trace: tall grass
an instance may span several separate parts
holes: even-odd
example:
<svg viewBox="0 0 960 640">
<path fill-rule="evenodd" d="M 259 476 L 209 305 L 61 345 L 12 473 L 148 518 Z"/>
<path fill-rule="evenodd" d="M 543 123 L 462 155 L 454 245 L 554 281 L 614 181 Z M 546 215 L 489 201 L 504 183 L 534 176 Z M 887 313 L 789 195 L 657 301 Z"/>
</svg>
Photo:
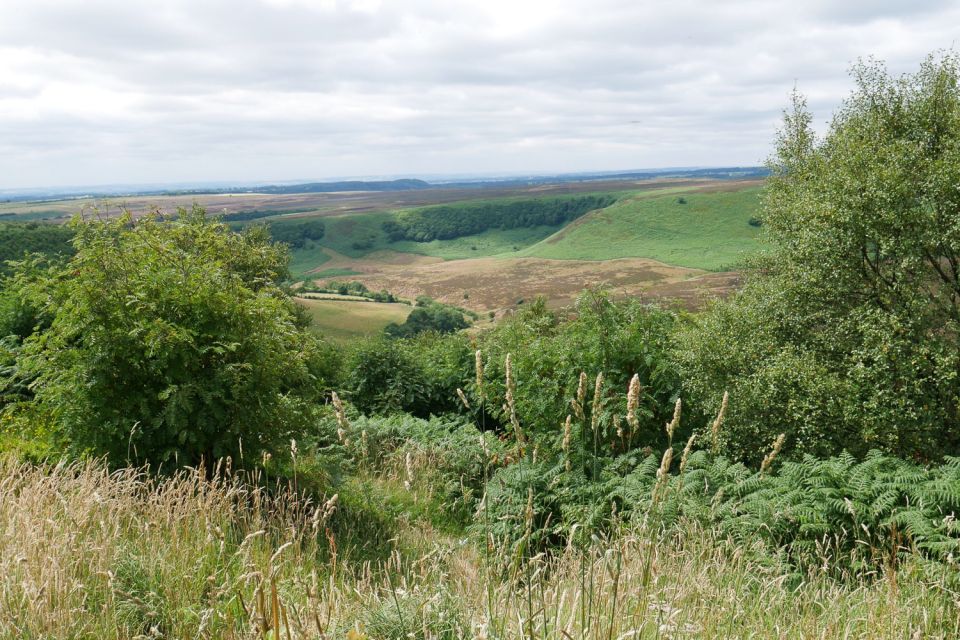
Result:
<svg viewBox="0 0 960 640">
<path fill-rule="evenodd" d="M 337 545 L 335 502 L 313 501 L 286 488 L 269 492 L 223 468 L 210 477 L 187 470 L 160 480 L 137 468 L 111 472 L 96 461 L 40 467 L 8 459 L 0 464 L 0 637 L 5 638 L 569 638 L 601 639 L 746 637 L 819 638 L 869 637 L 950 638 L 960 633 L 956 595 L 909 560 L 882 576 L 838 580 L 812 568 L 798 583 L 764 545 L 734 541 L 690 521 L 665 531 L 650 523 L 619 525 L 605 538 L 572 535 L 566 548 L 528 558 L 518 572 L 514 547 L 493 547 L 488 554 L 469 540 L 443 534 L 413 519 L 401 525 L 393 553 L 375 561 L 352 555 Z M 378 481 L 401 492 L 407 470 L 395 464 Z M 414 478 L 430 473 L 425 467 L 411 471 Z"/>
</svg>

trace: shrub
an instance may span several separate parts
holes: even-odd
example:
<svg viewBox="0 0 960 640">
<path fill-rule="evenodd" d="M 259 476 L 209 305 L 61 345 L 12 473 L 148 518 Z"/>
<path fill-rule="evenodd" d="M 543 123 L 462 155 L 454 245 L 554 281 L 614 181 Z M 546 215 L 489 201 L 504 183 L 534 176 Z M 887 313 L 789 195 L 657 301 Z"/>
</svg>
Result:
<svg viewBox="0 0 960 640">
<path fill-rule="evenodd" d="M 675 315 L 634 301 L 614 302 L 604 291 L 588 291 L 581 295 L 573 312 L 563 316 L 547 308 L 544 300 L 539 299 L 522 311 L 502 321 L 479 340 L 486 367 L 488 405 L 506 425 L 509 417 L 498 409 L 504 402 L 505 357 L 511 353 L 516 384 L 515 401 L 518 419 L 530 433 L 556 439 L 566 416 L 574 412 L 571 401 L 575 398 L 581 371 L 588 377 L 588 394 L 592 396 L 596 374 L 603 372 L 602 405 L 598 417 L 604 428 L 611 428 L 615 415 L 625 416 L 625 394 L 631 378 L 637 373 L 643 391 L 638 410 L 640 418 L 656 426 L 636 436 L 643 445 L 664 443 L 659 427 L 671 417 L 680 381 L 671 365 L 669 347 Z"/>
<path fill-rule="evenodd" d="M 112 461 L 147 460 L 157 463 L 196 464 L 203 456 L 209 461 L 222 456 L 252 456 L 302 429 L 309 419 L 312 401 L 323 383 L 315 374 L 326 369 L 327 350 L 305 330 L 295 305 L 278 285 L 286 276 L 286 250 L 272 243 L 261 228 L 239 235 L 208 219 L 200 208 L 169 221 L 152 216 L 135 222 L 127 214 L 114 221 L 76 222 L 76 254 L 67 264 L 38 271 L 24 271 L 17 286 L 27 301 L 52 319 L 48 329 L 27 338 L 16 359 L 17 376 L 33 380 L 34 399 L 8 409 L 13 412 L 43 412 L 74 451 L 107 455 Z"/>
</svg>

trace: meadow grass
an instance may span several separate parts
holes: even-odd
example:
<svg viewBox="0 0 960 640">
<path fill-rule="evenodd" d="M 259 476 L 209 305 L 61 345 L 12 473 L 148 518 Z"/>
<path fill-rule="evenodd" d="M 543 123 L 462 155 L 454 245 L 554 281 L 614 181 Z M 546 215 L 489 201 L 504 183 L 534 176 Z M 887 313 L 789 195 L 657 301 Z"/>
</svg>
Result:
<svg viewBox="0 0 960 640">
<path fill-rule="evenodd" d="M 694 191 L 652 197 L 642 193 L 621 200 L 607 208 L 592 213 L 572 223 L 551 237 L 521 251 L 516 255 L 557 259 L 602 260 L 632 257 L 650 258 L 672 265 L 718 271 L 732 268 L 743 255 L 757 248 L 758 228 L 750 225 L 749 221 L 759 210 L 759 188 L 754 187 L 736 191 L 707 193 Z M 678 202 L 681 196 L 686 204 Z"/>
<path fill-rule="evenodd" d="M 392 322 L 402 325 L 412 309 L 406 304 L 326 299 L 322 300 L 300 299 L 313 320 L 311 328 L 319 332 L 325 337 L 337 342 L 344 343 L 354 339 L 379 333 L 385 327 Z"/>
<path fill-rule="evenodd" d="M 618 639 L 647 638 L 954 638 L 959 630 L 956 596 L 908 562 L 887 576 L 839 581 L 812 568 L 799 582 L 787 581 L 785 568 L 759 544 L 734 543 L 690 522 L 665 532 L 643 522 L 621 525 L 608 535 L 519 562 L 518 549 L 491 541 L 488 553 L 476 540 L 443 532 L 430 525 L 431 507 L 421 504 L 425 484 L 430 484 L 430 460 L 407 457 L 374 470 L 369 490 L 383 498 L 370 506 L 392 522 L 387 552 L 377 559 L 355 554 L 341 532 L 352 525 L 358 535 L 377 535 L 376 526 L 357 524 L 333 496 L 310 498 L 282 482 L 267 491 L 264 477 L 233 474 L 225 463 L 213 475 L 187 470 L 160 479 L 139 468 L 111 471 L 95 461 L 41 467 L 6 458 L 0 466 L 0 638 L 261 638 L 439 639 L 444 638 Z"/>
</svg>

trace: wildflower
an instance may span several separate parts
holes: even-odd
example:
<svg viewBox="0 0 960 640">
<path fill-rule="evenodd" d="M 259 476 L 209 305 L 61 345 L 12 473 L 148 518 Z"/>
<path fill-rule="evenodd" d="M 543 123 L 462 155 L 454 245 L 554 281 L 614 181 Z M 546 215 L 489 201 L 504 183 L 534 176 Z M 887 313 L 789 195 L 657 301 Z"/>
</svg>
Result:
<svg viewBox="0 0 960 640">
<path fill-rule="evenodd" d="M 695 434 L 690 436 L 682 453 L 679 471 L 681 475 L 683 474 L 687 465 L 688 459 L 691 452 L 694 441 L 695 441 L 696 435 Z"/>
<path fill-rule="evenodd" d="M 592 405 L 591 418 L 591 429 L 596 432 L 599 422 L 602 399 L 603 373 L 599 372 L 596 378 L 594 394 Z"/>
<path fill-rule="evenodd" d="M 484 397 L 483 384 L 484 370 L 481 350 L 477 349 L 475 353 L 476 384 L 477 396 L 482 403 Z"/>
<path fill-rule="evenodd" d="M 579 377 L 578 386 L 575 398 L 571 403 L 574 413 L 580 421 L 585 420 L 585 416 L 583 406 L 585 400 L 587 376 L 585 372 L 581 372 Z"/>
<path fill-rule="evenodd" d="M 405 461 L 406 479 L 404 483 L 405 489 L 409 491 L 411 489 L 414 478 L 413 466 L 412 461 L 412 455 L 410 451 L 408 451 L 405 457 Z"/>
<path fill-rule="evenodd" d="M 680 424 L 682 403 L 681 399 L 678 397 L 675 404 L 674 414 L 672 420 L 665 426 L 669 441 L 672 441 L 675 431 Z"/>
</svg>

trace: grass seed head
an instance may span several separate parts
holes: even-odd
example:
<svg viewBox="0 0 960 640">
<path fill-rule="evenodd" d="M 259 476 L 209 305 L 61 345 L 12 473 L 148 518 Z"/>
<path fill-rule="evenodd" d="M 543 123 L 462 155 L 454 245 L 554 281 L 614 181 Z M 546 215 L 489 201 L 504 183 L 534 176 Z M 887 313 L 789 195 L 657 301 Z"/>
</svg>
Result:
<svg viewBox="0 0 960 640">
<path fill-rule="evenodd" d="M 598 429 L 602 402 L 602 390 L 604 379 L 603 374 L 601 371 L 596 377 L 594 393 L 591 412 L 591 427 L 594 432 Z"/>
<path fill-rule="evenodd" d="M 640 386 L 639 378 L 638 374 L 634 374 L 629 385 L 627 397 L 627 410 L 626 419 L 633 433 L 638 429 L 638 419 L 636 413 L 639 406 Z"/>
<path fill-rule="evenodd" d="M 781 450 L 785 440 L 785 434 L 781 433 L 776 439 L 770 452 L 762 461 L 760 472 L 762 474 L 766 473 L 770 468 L 773 462 Z"/>
<path fill-rule="evenodd" d="M 458 387 L 456 390 L 458 396 L 464 407 L 468 410 L 470 410 L 470 405 L 466 396 L 462 389 Z"/>
<path fill-rule="evenodd" d="M 672 441 L 674 434 L 680 423 L 681 418 L 682 402 L 680 398 L 678 397 L 675 404 L 673 419 L 666 426 L 666 432 L 670 441 Z"/>
<path fill-rule="evenodd" d="M 696 433 L 690 436 L 682 453 L 679 471 L 682 475 L 686 468 L 690 453 L 692 452 L 692 448 L 696 437 Z"/>
<path fill-rule="evenodd" d="M 712 449 L 714 453 L 717 453 L 719 446 L 719 435 L 721 426 L 727 410 L 729 394 L 725 390 L 722 400 L 720 409 L 712 425 L 711 431 L 712 439 Z"/>
<path fill-rule="evenodd" d="M 481 402 L 482 402 L 484 395 L 483 389 L 484 377 L 484 370 L 482 354 L 481 350 L 477 349 L 475 353 L 476 386 L 477 391 L 477 395 Z"/>
<path fill-rule="evenodd" d="M 405 464 L 406 478 L 404 484 L 405 488 L 410 491 L 414 480 L 414 475 L 412 459 L 412 453 L 408 450 L 405 457 Z"/>
</svg>

